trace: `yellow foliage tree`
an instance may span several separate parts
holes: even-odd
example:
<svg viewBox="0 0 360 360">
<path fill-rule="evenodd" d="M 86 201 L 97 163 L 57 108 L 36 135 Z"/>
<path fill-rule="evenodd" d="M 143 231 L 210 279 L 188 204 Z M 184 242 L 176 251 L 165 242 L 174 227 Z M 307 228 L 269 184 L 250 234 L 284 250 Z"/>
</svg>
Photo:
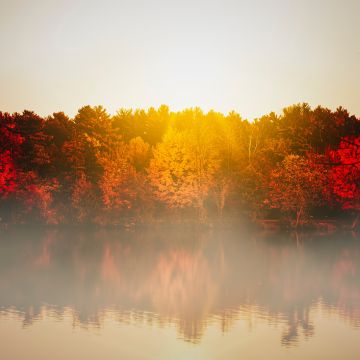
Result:
<svg viewBox="0 0 360 360">
<path fill-rule="evenodd" d="M 190 130 L 178 131 L 171 129 L 166 133 L 161 143 L 157 145 L 153 152 L 153 158 L 150 163 L 148 174 L 151 183 L 155 189 L 155 194 L 159 200 L 163 202 L 170 208 L 177 208 L 194 207 L 198 212 L 198 216 L 201 221 L 205 220 L 206 214 L 204 203 L 214 183 L 215 174 L 218 169 L 220 164 L 217 151 L 212 145 L 211 134 L 203 128 L 195 128 Z"/>
</svg>

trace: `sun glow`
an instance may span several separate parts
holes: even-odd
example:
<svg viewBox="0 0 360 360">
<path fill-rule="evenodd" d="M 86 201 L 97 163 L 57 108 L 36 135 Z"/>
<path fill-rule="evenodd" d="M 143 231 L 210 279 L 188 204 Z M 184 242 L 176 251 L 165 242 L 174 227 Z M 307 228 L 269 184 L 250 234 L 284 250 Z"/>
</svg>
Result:
<svg viewBox="0 0 360 360">
<path fill-rule="evenodd" d="M 0 40 L 3 48 L 0 63 L 0 109 L 11 112 L 31 109 L 44 116 L 54 111 L 64 111 L 72 117 L 81 106 L 102 104 L 113 114 L 119 107 L 136 108 L 157 107 L 164 103 L 176 110 L 198 106 L 206 111 L 213 109 L 224 113 L 235 110 L 249 120 L 274 110 L 279 112 L 284 105 L 306 102 L 314 106 L 321 104 L 334 109 L 341 104 L 354 113 L 360 113 L 358 97 L 360 93 L 359 47 L 355 40 L 360 36 L 359 14 L 360 2 L 356 0 L 338 1 L 242 1 L 190 1 L 140 0 L 66 1 L 5 1 L 0 8 Z"/>
</svg>

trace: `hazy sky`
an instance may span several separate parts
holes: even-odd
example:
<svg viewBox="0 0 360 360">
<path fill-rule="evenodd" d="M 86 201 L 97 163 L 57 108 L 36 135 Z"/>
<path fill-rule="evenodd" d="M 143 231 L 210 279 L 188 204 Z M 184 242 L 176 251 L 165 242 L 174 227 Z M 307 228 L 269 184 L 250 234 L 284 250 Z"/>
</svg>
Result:
<svg viewBox="0 0 360 360">
<path fill-rule="evenodd" d="M 174 110 L 194 106 L 226 112 L 233 109 L 249 119 L 298 102 L 308 102 L 313 106 L 319 104 L 334 109 L 341 104 L 352 113 L 360 116 L 360 0 L 176 0 L 86 0 L 0 0 L 0 110 L 10 112 L 31 109 L 43 115 L 62 110 L 72 116 L 80 106 L 102 104 L 112 113 L 120 107 L 146 107 L 167 104 Z"/>
</svg>

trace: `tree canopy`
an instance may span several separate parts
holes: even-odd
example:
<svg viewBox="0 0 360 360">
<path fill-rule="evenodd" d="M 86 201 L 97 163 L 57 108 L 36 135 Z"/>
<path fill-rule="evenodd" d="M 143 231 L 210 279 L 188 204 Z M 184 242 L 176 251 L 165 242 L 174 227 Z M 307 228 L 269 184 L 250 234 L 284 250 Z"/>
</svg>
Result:
<svg viewBox="0 0 360 360">
<path fill-rule="evenodd" d="M 43 222 L 53 224 L 76 223 L 120 224 L 126 221 L 142 221 L 150 217 L 159 219 L 165 215 L 185 215 L 202 223 L 211 218 L 227 216 L 258 218 L 282 218 L 297 226 L 307 222 L 311 216 L 322 216 L 352 214 L 360 210 L 360 119 L 341 107 L 333 111 L 320 106 L 313 109 L 307 104 L 296 104 L 284 109 L 281 114 L 269 113 L 251 123 L 233 111 L 226 115 L 213 111 L 205 113 L 197 107 L 174 112 L 164 105 L 156 109 L 120 109 L 113 117 L 101 106 L 83 106 L 72 119 L 62 112 L 43 118 L 31 111 L 11 114 L 0 112 L 0 216 L 3 221 L 16 223 Z"/>
</svg>

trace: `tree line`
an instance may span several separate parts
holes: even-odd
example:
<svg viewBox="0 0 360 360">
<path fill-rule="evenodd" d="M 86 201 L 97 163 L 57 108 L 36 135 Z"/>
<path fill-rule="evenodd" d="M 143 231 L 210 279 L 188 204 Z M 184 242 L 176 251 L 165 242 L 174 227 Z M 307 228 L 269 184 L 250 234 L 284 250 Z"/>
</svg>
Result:
<svg viewBox="0 0 360 360">
<path fill-rule="evenodd" d="M 102 106 L 83 106 L 72 119 L 61 111 L 45 118 L 26 110 L 21 113 L 0 112 L 0 216 L 3 223 L 87 224 L 116 225 L 138 222 L 147 222 L 171 219 L 193 219 L 202 223 L 220 218 L 277 219 L 285 224 L 297 227 L 308 223 L 315 218 L 353 216 L 360 210 L 360 120 L 340 106 L 335 112 L 320 106 L 313 109 L 306 103 L 286 107 L 280 115 L 271 113 L 249 122 L 233 111 L 226 115 L 213 111 L 205 113 L 197 107 L 173 113 L 165 104 L 156 109 L 121 109 L 111 117 Z"/>
</svg>

